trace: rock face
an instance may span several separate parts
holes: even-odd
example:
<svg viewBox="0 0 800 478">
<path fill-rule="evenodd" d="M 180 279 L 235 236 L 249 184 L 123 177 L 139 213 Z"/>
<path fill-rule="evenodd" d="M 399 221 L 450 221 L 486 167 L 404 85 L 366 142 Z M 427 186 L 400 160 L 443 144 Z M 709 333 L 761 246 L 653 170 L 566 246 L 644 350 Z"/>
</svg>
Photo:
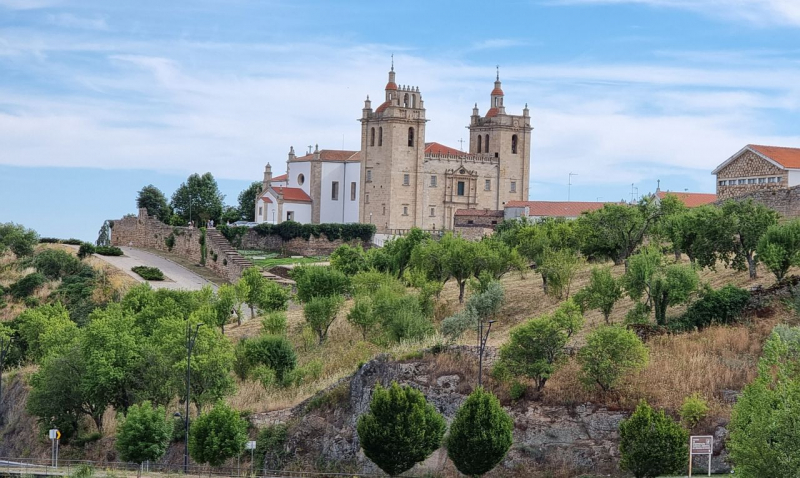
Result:
<svg viewBox="0 0 800 478">
<path fill-rule="evenodd" d="M 461 373 L 439 373 L 428 361 L 392 362 L 382 356 L 362 366 L 354 376 L 322 392 L 328 399 L 322 399 L 318 396 L 297 406 L 290 415 L 265 414 L 251 417 L 258 425 L 283 421 L 292 422 L 285 450 L 297 458 L 310 463 L 333 462 L 350 465 L 348 469 L 367 473 L 379 471 L 361 452 L 356 429 L 357 418 L 368 410 L 372 392 L 377 382 L 387 387 L 392 381 L 418 388 L 449 422 L 474 385 L 466 382 Z M 500 468 L 512 469 L 522 465 L 553 465 L 578 470 L 611 473 L 616 471 L 618 458 L 618 425 L 629 413 L 592 405 L 581 405 L 573 407 L 543 406 L 536 403 L 524 402 L 506 408 L 515 422 L 514 445 Z M 426 461 L 415 468 L 416 472 L 440 472 L 449 465 L 445 449 L 440 449 Z"/>
</svg>

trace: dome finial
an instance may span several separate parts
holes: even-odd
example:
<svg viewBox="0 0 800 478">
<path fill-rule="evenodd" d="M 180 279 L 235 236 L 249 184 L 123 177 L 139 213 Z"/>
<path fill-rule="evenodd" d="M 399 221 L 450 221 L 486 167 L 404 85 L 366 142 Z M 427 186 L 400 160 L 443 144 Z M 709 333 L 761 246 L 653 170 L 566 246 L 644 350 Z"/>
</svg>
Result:
<svg viewBox="0 0 800 478">
<path fill-rule="evenodd" d="M 496 81 L 499 81 L 499 65 L 496 65 L 497 73 L 496 77 Z"/>
<path fill-rule="evenodd" d="M 394 69 L 394 65 L 393 56 L 394 56 L 392 52 L 391 57 L 391 70 L 393 73 Z"/>
</svg>

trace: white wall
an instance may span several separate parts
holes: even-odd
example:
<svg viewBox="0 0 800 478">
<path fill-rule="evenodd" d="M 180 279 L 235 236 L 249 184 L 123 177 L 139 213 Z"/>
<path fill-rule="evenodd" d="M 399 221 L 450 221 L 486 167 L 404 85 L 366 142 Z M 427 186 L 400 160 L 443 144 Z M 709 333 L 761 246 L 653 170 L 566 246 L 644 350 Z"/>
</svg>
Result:
<svg viewBox="0 0 800 478">
<path fill-rule="evenodd" d="M 360 170 L 360 162 L 345 163 L 337 162 L 322 162 L 321 168 L 320 223 L 338 223 L 357 222 L 359 218 Z M 337 201 L 332 199 L 332 182 L 339 182 L 339 189 Z M 351 183 L 355 183 L 356 189 L 355 200 L 351 200 Z"/>
<path fill-rule="evenodd" d="M 271 199 L 272 203 L 265 202 L 259 198 L 256 205 L 255 214 L 255 222 L 261 223 L 265 222 L 272 223 L 277 223 L 279 218 L 277 216 L 277 198 L 269 192 L 267 192 L 261 197 L 267 197 Z M 259 215 L 259 206 L 263 214 Z"/>
<path fill-rule="evenodd" d="M 294 203 L 284 202 L 283 207 L 282 216 L 277 222 L 285 222 L 287 217 L 287 212 L 292 211 L 294 212 L 294 221 L 304 224 L 311 223 L 312 219 L 311 203 Z"/>
<path fill-rule="evenodd" d="M 800 170 L 789 170 L 788 173 L 788 187 L 790 187 L 800 185 Z"/>
<path fill-rule="evenodd" d="M 288 162 L 287 187 L 298 187 L 305 191 L 309 196 L 313 197 L 310 190 L 310 162 Z M 303 184 L 299 185 L 297 181 L 299 174 L 303 174 L 305 179 Z"/>
</svg>

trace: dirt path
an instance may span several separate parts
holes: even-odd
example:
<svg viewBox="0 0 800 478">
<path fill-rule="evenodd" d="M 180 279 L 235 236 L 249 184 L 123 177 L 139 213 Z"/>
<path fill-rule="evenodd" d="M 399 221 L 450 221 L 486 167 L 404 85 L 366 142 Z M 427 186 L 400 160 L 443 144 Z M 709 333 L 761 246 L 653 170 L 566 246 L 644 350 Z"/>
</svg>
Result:
<svg viewBox="0 0 800 478">
<path fill-rule="evenodd" d="M 161 288 L 191 290 L 198 290 L 207 285 L 216 291 L 217 285 L 184 267 L 174 262 L 149 252 L 129 247 L 120 247 L 124 251 L 124 256 L 108 256 L 94 255 L 98 258 L 116 267 L 140 282 L 148 282 L 152 287 L 157 289 Z M 158 267 L 168 279 L 164 281 L 145 281 L 130 269 L 137 266 Z"/>
</svg>

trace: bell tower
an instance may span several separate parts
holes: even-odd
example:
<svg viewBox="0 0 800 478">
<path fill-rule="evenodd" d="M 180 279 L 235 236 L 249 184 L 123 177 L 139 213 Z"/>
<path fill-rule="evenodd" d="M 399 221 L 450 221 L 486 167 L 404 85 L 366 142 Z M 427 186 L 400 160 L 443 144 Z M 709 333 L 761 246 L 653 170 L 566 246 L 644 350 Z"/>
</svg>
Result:
<svg viewBox="0 0 800 478">
<path fill-rule="evenodd" d="M 480 115 L 477 103 L 473 109 L 470 121 L 470 153 L 480 156 L 498 160 L 496 208 L 501 210 L 504 204 L 511 200 L 528 200 L 529 194 L 531 130 L 529 110 L 526 103 L 521 115 L 507 114 L 504 104 L 504 94 L 499 76 L 499 67 L 490 98 L 490 107 L 484 116 Z"/>
<path fill-rule="evenodd" d="M 422 224 L 423 207 L 422 200 L 423 163 L 425 144 L 425 110 L 419 87 L 396 84 L 396 76 L 392 61 L 383 103 L 373 110 L 369 95 L 365 102 L 360 121 L 362 125 L 361 138 L 361 183 L 363 187 L 360 199 L 360 222 L 375 224 L 379 233 L 387 233 L 396 229 L 408 229 Z"/>
</svg>

